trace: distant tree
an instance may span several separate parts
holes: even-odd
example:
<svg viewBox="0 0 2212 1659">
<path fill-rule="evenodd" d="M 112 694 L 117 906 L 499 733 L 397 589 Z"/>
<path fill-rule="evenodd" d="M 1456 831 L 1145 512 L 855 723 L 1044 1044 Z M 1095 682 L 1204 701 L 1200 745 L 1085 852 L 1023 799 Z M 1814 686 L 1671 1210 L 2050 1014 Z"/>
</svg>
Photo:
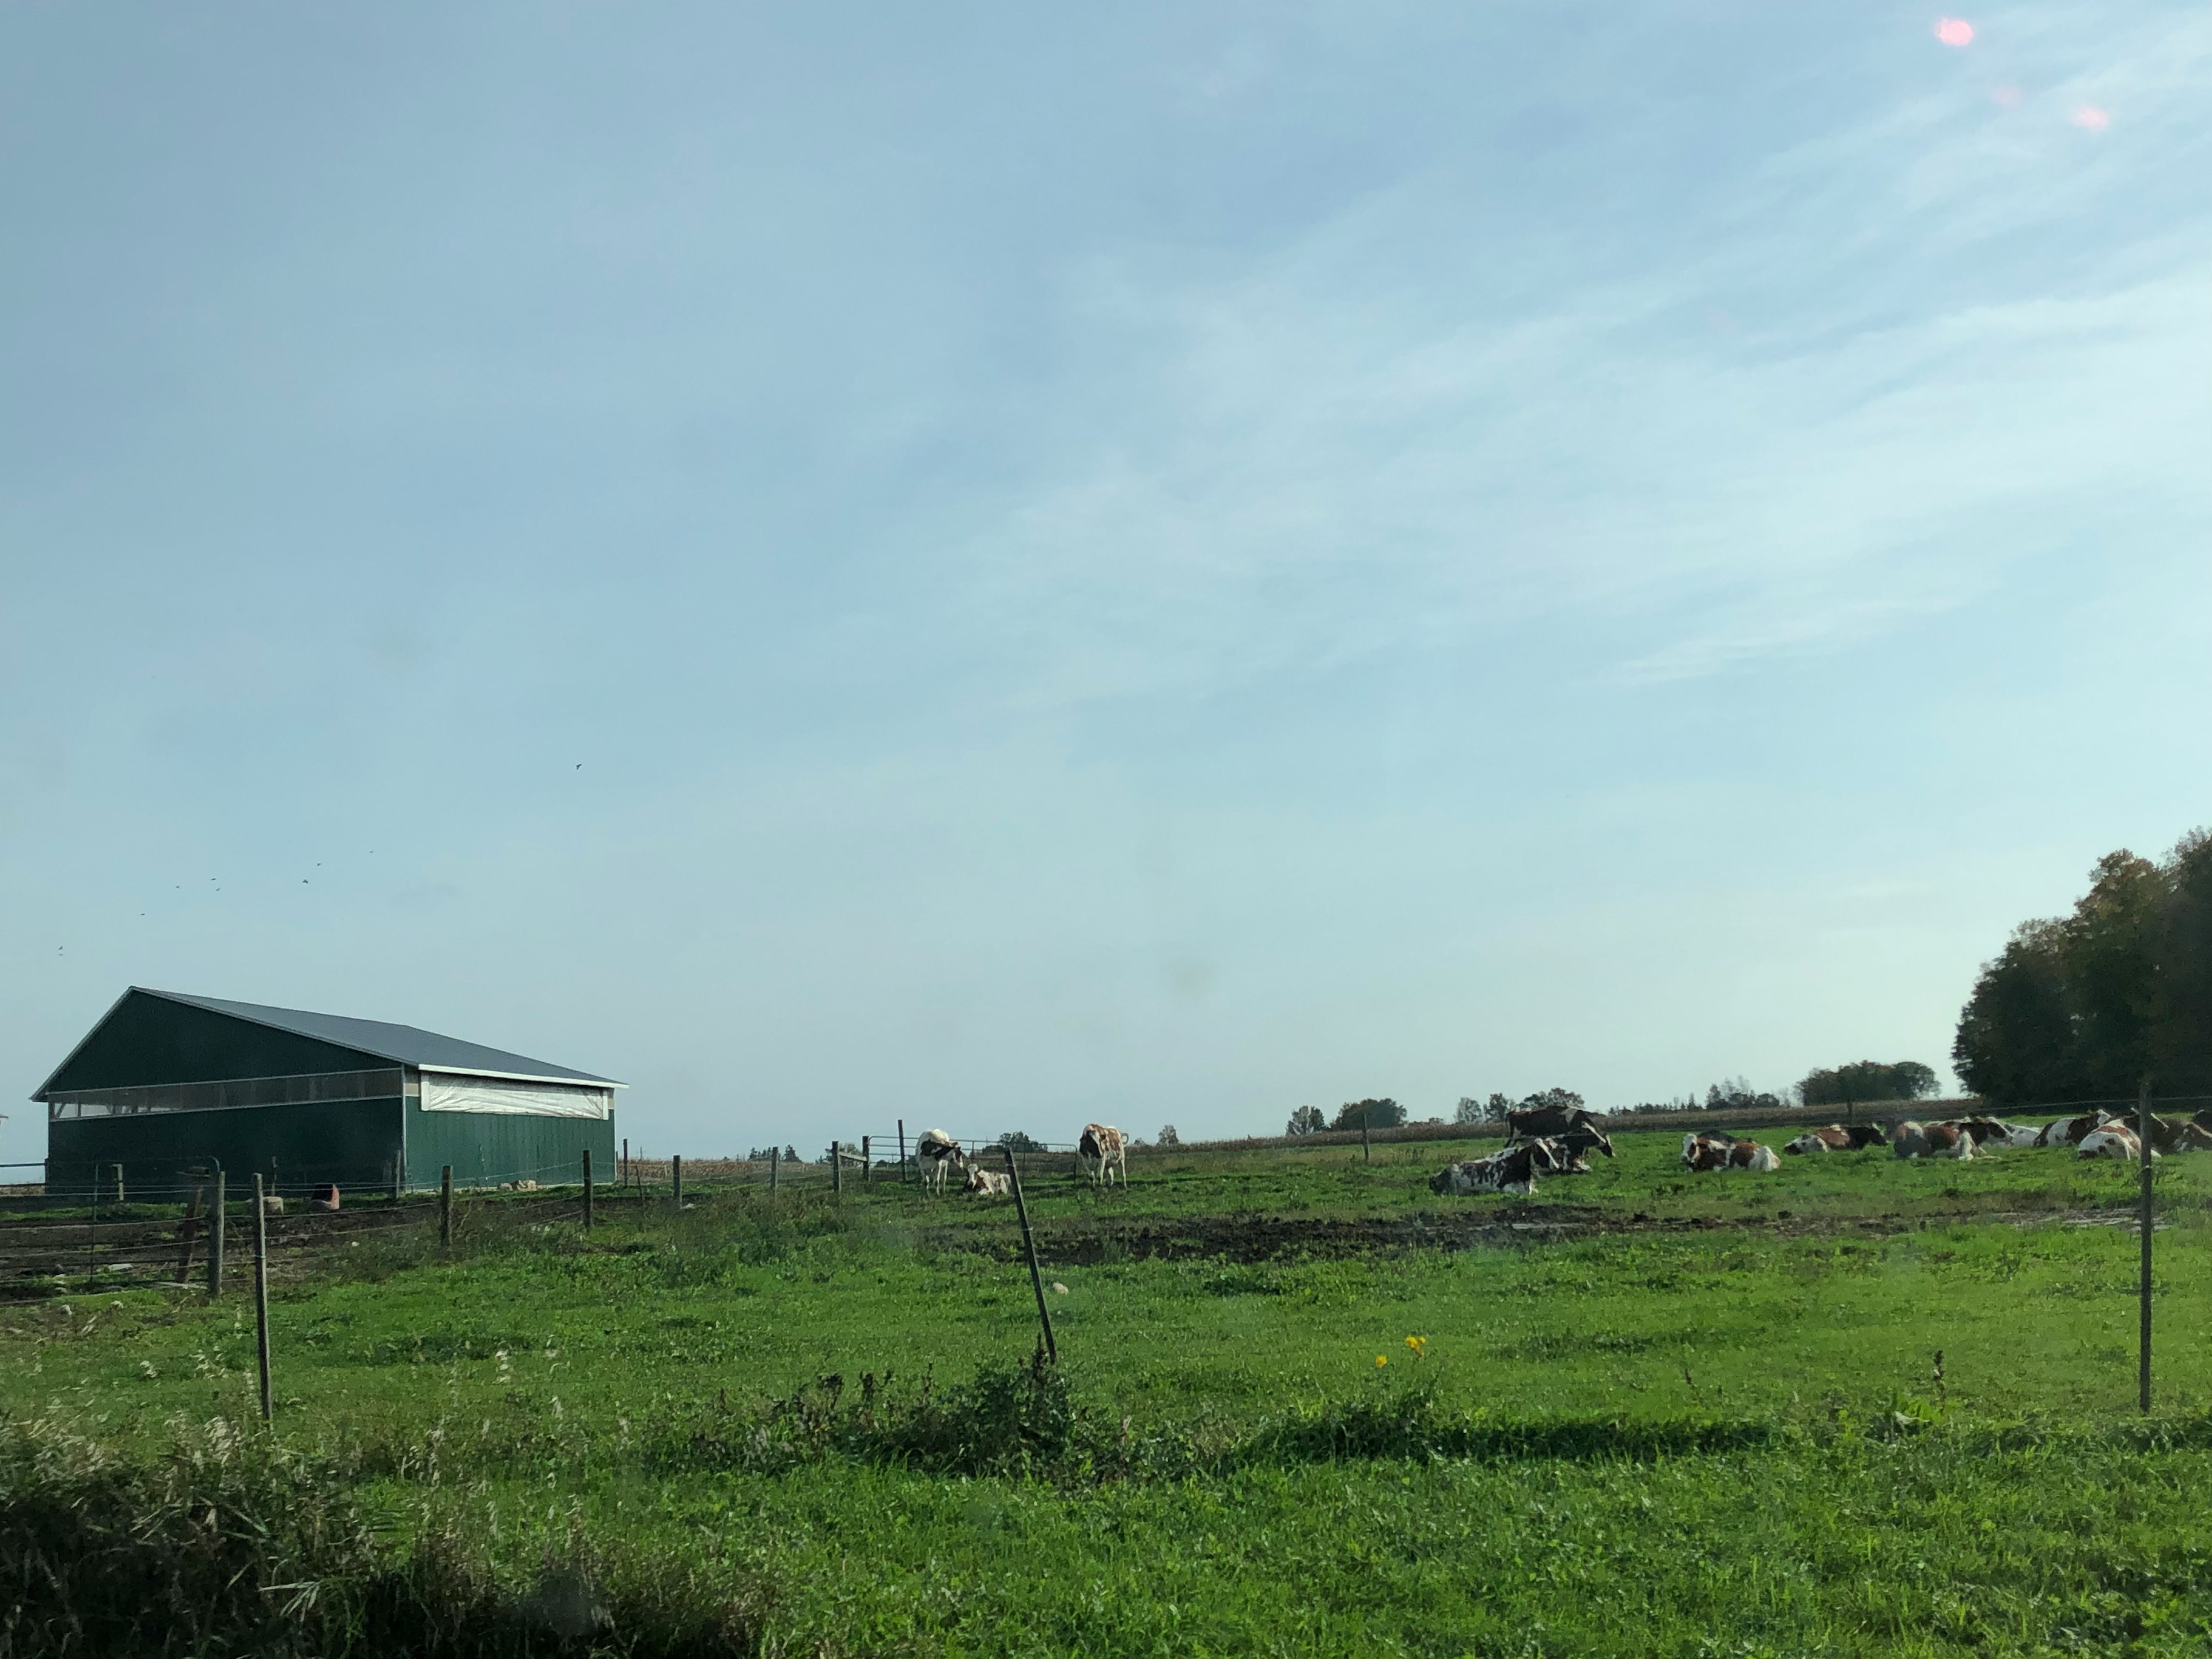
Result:
<svg viewBox="0 0 2212 1659">
<path fill-rule="evenodd" d="M 796 1151 L 794 1146 L 787 1145 L 783 1154 L 783 1161 L 795 1163 L 801 1161 Z"/>
<path fill-rule="evenodd" d="M 1453 1121 L 1457 1124 L 1465 1125 L 1478 1123 L 1487 1121 L 1483 1102 L 1473 1097 L 1462 1097 L 1458 1100 Z"/>
<path fill-rule="evenodd" d="M 1708 1087 L 1704 1103 L 1705 1109 L 1710 1110 L 1751 1111 L 1765 1112 L 1782 1109 L 1787 1103 L 1771 1092 L 1754 1090 L 1747 1078 L 1723 1079 L 1723 1081 Z"/>
<path fill-rule="evenodd" d="M 1167 1124 L 1161 1128 L 1156 1145 L 1161 1147 L 1173 1147 L 1180 1145 L 1178 1133 L 1174 1125 Z"/>
<path fill-rule="evenodd" d="M 1004 1147 L 1012 1152 L 1024 1155 L 1045 1151 L 1043 1145 L 1020 1131 L 1009 1131 L 1000 1134 L 993 1144 Z"/>
<path fill-rule="evenodd" d="M 1357 1130 L 1364 1127 L 1371 1128 L 1394 1127 L 1404 1123 L 1407 1116 L 1406 1109 L 1392 1098 L 1367 1099 L 1344 1103 L 1329 1126 L 1335 1130 Z"/>
<path fill-rule="evenodd" d="M 1320 1109 L 1309 1105 L 1303 1105 L 1294 1110 L 1288 1122 L 1285 1133 L 1293 1137 L 1318 1133 L 1326 1128 L 1326 1121 Z"/>
<path fill-rule="evenodd" d="M 1806 1105 L 1811 1106 L 1909 1101 L 1930 1097 L 1939 1091 L 1940 1083 L 1933 1069 L 1915 1060 L 1888 1063 L 1863 1060 L 1836 1067 L 1815 1069 L 1808 1074 L 1794 1091 Z"/>
</svg>

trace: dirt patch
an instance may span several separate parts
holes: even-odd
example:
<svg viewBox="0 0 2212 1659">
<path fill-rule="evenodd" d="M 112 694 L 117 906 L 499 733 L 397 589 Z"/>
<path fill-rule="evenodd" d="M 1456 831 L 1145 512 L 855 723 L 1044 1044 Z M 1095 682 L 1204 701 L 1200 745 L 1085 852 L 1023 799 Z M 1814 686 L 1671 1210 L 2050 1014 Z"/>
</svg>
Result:
<svg viewBox="0 0 2212 1659">
<path fill-rule="evenodd" d="M 1113 1261 L 1216 1259 L 1250 1264 L 1288 1258 L 1514 1247 L 1609 1235 L 1679 1236 L 1732 1231 L 1773 1237 L 1838 1236 L 1885 1237 L 1957 1224 L 2035 1225 L 2131 1225 L 2131 1211 L 1964 1212 L 1955 1216 L 1800 1217 L 1785 1213 L 1765 1218 L 1596 1214 L 1579 1208 L 1528 1206 L 1506 1212 L 1485 1211 L 1344 1218 L 1251 1215 L 1147 1218 L 1040 1228 L 1036 1237 L 1041 1262 L 1083 1267 Z M 1013 1260 L 1022 1254 L 1018 1233 L 984 1237 L 949 1231 L 924 1236 L 925 1243 Z"/>
</svg>

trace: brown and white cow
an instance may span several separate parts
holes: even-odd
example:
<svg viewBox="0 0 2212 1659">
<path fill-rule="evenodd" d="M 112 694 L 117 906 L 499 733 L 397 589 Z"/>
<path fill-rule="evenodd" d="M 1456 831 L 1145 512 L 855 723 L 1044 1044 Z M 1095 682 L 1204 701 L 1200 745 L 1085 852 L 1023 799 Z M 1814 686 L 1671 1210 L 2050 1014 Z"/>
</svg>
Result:
<svg viewBox="0 0 2212 1659">
<path fill-rule="evenodd" d="M 1534 1194 L 1539 1174 L 1556 1172 L 1560 1167 L 1560 1158 L 1551 1140 L 1538 1138 L 1523 1140 L 1483 1158 L 1452 1164 L 1430 1179 L 1431 1190 L 1443 1195 L 1459 1195 L 1497 1192 Z"/>
<path fill-rule="evenodd" d="M 1117 1171 L 1121 1183 L 1127 1187 L 1127 1142 L 1122 1132 L 1113 1127 L 1091 1123 L 1085 1126 L 1078 1144 L 1079 1165 L 1090 1176 L 1095 1185 L 1110 1185 Z"/>
<path fill-rule="evenodd" d="M 1718 1134 L 1693 1133 L 1684 1135 L 1681 1162 L 1693 1172 L 1739 1169 L 1764 1172 L 1780 1169 L 1780 1158 L 1772 1148 L 1750 1139 L 1741 1139 Z"/>
<path fill-rule="evenodd" d="M 1974 1156 L 1974 1140 L 1960 1122 L 1942 1122 L 1924 1125 L 1906 1120 L 1895 1125 L 1889 1139 L 1893 1156 L 1900 1159 L 1935 1158 L 1970 1159 Z"/>
<path fill-rule="evenodd" d="M 1012 1177 L 1007 1172 L 987 1170 L 977 1166 L 969 1165 L 962 1190 L 965 1195 L 981 1197 L 1003 1197 L 1010 1195 L 1012 1189 Z"/>
<path fill-rule="evenodd" d="M 2170 1155 L 2212 1148 L 2212 1133 L 2193 1120 L 2161 1118 L 2154 1115 L 2151 1121 L 2152 1144 L 2155 1152 Z"/>
<path fill-rule="evenodd" d="M 1886 1136 L 1877 1127 L 1868 1125 L 1845 1126 L 1832 1124 L 1802 1134 L 1782 1147 L 1784 1153 L 1800 1154 L 1857 1150 L 1886 1143 Z"/>
<path fill-rule="evenodd" d="M 916 1163 L 924 1187 L 939 1195 L 945 1191 L 948 1171 L 966 1171 L 967 1158 L 959 1143 L 943 1130 L 933 1128 L 923 1131 L 915 1146 Z"/>
<path fill-rule="evenodd" d="M 2013 1125 L 1990 1117 L 1977 1117 L 1963 1121 L 1963 1127 L 1974 1140 L 1978 1152 L 1985 1147 L 2032 1146 L 2038 1144 L 2040 1131 L 2031 1127 Z"/>
<path fill-rule="evenodd" d="M 2109 1158 L 2138 1162 L 2141 1156 L 2141 1144 L 2135 1131 L 2116 1119 L 2092 1130 L 2081 1138 L 2076 1150 L 2077 1158 Z M 2155 1160 L 2160 1156 L 2154 1146 L 2150 1157 Z"/>
</svg>

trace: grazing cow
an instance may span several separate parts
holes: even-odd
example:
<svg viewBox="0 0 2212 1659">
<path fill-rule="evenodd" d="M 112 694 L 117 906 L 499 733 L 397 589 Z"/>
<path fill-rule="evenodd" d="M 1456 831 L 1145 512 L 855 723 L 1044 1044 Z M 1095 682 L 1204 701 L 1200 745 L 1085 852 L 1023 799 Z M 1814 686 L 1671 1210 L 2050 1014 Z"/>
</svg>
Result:
<svg viewBox="0 0 2212 1659">
<path fill-rule="evenodd" d="M 925 1129 L 915 1144 L 915 1158 L 923 1186 L 936 1194 L 942 1195 L 949 1170 L 966 1170 L 967 1158 L 958 1142 L 941 1129 Z"/>
<path fill-rule="evenodd" d="M 1560 1167 L 1560 1157 L 1551 1140 L 1539 1138 L 1522 1141 L 1483 1158 L 1452 1164 L 1430 1179 L 1431 1190 L 1441 1194 L 1456 1195 L 1497 1192 L 1534 1194 L 1539 1174 L 1556 1172 Z"/>
<path fill-rule="evenodd" d="M 1899 1159 L 1933 1158 L 1971 1159 L 1974 1156 L 1975 1142 L 1959 1122 L 1944 1122 L 1924 1125 L 1907 1120 L 1896 1125 L 1891 1134 L 1892 1154 Z"/>
<path fill-rule="evenodd" d="M 2116 1119 L 2091 1131 L 2081 1139 L 2076 1156 L 2081 1158 L 2107 1158 L 2137 1161 L 2141 1155 L 2141 1145 L 2135 1132 Z M 2154 1146 L 2150 1155 L 2154 1161 L 2160 1155 Z"/>
<path fill-rule="evenodd" d="M 962 1189 L 966 1195 L 980 1197 L 1003 1197 L 1010 1195 L 1012 1189 L 1012 1177 L 1008 1173 L 990 1171 L 972 1165 L 968 1168 L 965 1182 Z"/>
<path fill-rule="evenodd" d="M 1740 1139 L 1717 1134 L 1687 1133 L 1684 1138 L 1681 1162 L 1694 1173 L 1739 1168 L 1764 1173 L 1780 1169 L 1780 1158 L 1773 1149 L 1751 1139 Z"/>
<path fill-rule="evenodd" d="M 1553 1105 L 1528 1109 L 1509 1109 L 1506 1120 L 1510 1135 L 1516 1139 L 1554 1139 L 1573 1131 L 1585 1129 L 1603 1135 L 1599 1117 L 1586 1109 L 1571 1109 Z"/>
<path fill-rule="evenodd" d="M 1126 1139 L 1118 1128 L 1095 1123 L 1085 1124 L 1078 1144 L 1079 1164 L 1097 1185 L 1110 1185 L 1117 1170 L 1123 1187 L 1127 1186 Z"/>
</svg>

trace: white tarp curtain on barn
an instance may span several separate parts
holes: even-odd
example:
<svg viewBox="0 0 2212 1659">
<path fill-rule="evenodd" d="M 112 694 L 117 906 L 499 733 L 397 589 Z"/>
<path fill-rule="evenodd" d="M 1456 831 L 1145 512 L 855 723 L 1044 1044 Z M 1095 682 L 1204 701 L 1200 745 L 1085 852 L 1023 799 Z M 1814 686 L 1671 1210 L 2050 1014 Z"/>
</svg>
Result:
<svg viewBox="0 0 2212 1659">
<path fill-rule="evenodd" d="M 422 1076 L 421 1109 L 603 1119 L 611 1114 L 611 1091 L 604 1087 L 425 1073 Z"/>
</svg>

